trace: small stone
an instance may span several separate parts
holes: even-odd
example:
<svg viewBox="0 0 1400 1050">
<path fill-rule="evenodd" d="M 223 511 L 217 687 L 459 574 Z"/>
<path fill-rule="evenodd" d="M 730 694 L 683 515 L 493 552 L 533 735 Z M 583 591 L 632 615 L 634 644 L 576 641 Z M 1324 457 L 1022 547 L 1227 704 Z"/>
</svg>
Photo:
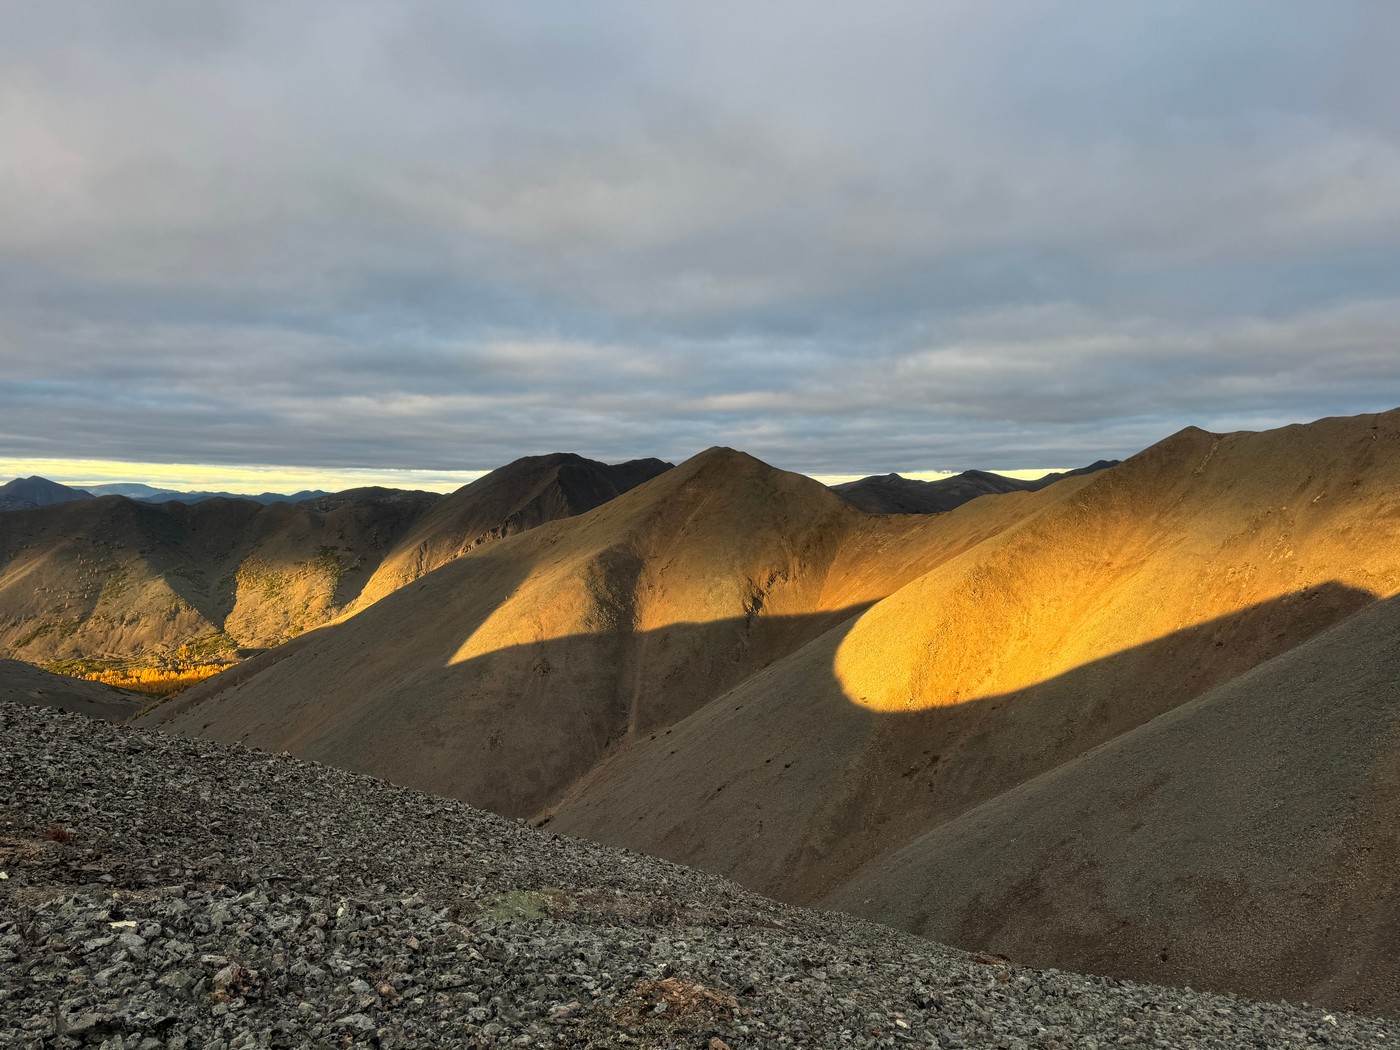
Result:
<svg viewBox="0 0 1400 1050">
<path fill-rule="evenodd" d="M 197 980 L 198 976 L 185 970 L 177 969 L 164 974 L 156 983 L 161 986 L 170 988 L 176 991 L 183 991 L 188 988 Z"/>
<path fill-rule="evenodd" d="M 80 1012 L 63 1018 L 63 1030 L 65 1034 L 81 1034 L 96 1028 L 102 1021 L 101 1016 L 94 1012 Z"/>
</svg>

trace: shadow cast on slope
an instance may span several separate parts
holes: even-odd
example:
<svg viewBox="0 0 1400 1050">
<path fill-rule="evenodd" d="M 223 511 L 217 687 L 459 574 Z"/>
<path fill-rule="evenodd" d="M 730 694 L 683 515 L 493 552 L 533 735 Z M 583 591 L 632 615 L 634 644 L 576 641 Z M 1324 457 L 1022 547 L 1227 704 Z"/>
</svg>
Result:
<svg viewBox="0 0 1400 1050">
<path fill-rule="evenodd" d="M 468 801 L 503 814 L 547 819 L 557 808 L 565 830 L 694 863 L 790 901 L 817 900 L 877 855 L 963 811 L 1168 711 L 1305 640 L 1373 600 L 1369 592 L 1331 583 L 1290 594 L 1120 652 L 1019 690 L 925 710 L 877 712 L 852 701 L 834 670 L 835 652 L 865 605 L 800 616 L 745 616 L 637 632 L 626 629 L 525 641 L 454 662 L 461 647 L 530 574 L 530 565 L 488 554 L 445 570 L 474 585 L 435 589 L 456 603 L 433 605 L 443 630 L 423 631 L 413 585 L 383 600 L 374 622 L 357 617 L 316 630 L 214 678 L 142 719 L 177 730 L 301 755 Z"/>
<path fill-rule="evenodd" d="M 459 659 L 461 649 L 532 574 L 531 562 L 487 553 L 454 563 L 381 600 L 373 617 L 358 616 L 318 629 L 233 669 L 154 711 L 143 721 L 181 732 L 293 753 L 458 798 L 510 816 L 528 816 L 551 804 L 623 741 L 681 720 L 765 667 L 868 607 L 864 605 L 801 616 L 752 615 L 700 623 L 678 623 L 650 631 L 632 631 L 627 620 L 613 630 L 523 641 Z"/>
<path fill-rule="evenodd" d="M 955 944 L 1007 954 L 1031 966 L 1059 966 L 1149 981 L 1230 989 L 1267 999 L 1306 999 L 1370 1013 L 1400 1014 L 1400 882 L 1395 865 L 1400 840 L 1400 595 L 1376 601 L 1340 624 L 1208 694 L 947 822 L 864 870 L 826 903 Z"/>
<path fill-rule="evenodd" d="M 639 740 L 557 807 L 559 830 L 628 846 L 712 870 L 782 899 L 810 904 L 844 883 L 860 867 L 918 834 L 1162 714 L 1308 639 L 1375 600 L 1369 591 L 1328 583 L 1240 610 L 1095 661 L 1022 689 L 930 709 L 893 712 L 872 710 L 852 701 L 833 670 L 834 655 L 855 621 L 848 621 L 671 728 L 664 740 Z"/>
</svg>

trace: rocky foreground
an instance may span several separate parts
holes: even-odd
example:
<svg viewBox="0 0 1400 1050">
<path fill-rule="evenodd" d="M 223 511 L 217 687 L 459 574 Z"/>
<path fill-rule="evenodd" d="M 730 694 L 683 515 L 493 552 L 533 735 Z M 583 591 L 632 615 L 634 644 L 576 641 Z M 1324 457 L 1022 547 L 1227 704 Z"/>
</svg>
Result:
<svg viewBox="0 0 1400 1050">
<path fill-rule="evenodd" d="M 116 1048 L 606 1046 L 731 1048 L 783 1046 L 1070 1047 L 1400 1047 L 1400 1024 L 1343 1014 L 1016 966 L 1013 962 L 960 952 L 847 917 L 780 906 L 712 876 L 603 846 L 558 837 L 449 801 L 314 763 L 110 725 L 52 711 L 0 706 L 0 1047 Z"/>
</svg>

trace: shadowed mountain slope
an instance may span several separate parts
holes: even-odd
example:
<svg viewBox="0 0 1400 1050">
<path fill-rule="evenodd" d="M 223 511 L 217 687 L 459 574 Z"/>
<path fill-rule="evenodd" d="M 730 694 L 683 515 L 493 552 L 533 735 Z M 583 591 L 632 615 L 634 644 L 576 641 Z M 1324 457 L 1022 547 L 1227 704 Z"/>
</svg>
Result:
<svg viewBox="0 0 1400 1050">
<path fill-rule="evenodd" d="M 929 481 L 909 479 L 895 473 L 868 477 L 832 486 L 833 490 L 855 506 L 871 514 L 922 514 L 946 512 L 984 495 L 1037 491 L 1065 478 L 1090 474 L 1117 465 L 1118 461 L 1100 460 L 1088 466 L 1065 472 L 1050 474 L 1036 480 L 1022 480 L 980 470 L 969 470 L 952 477 Z"/>
<path fill-rule="evenodd" d="M 85 681 L 51 673 L 19 661 L 0 659 L 0 702 L 18 703 L 26 706 L 51 708 L 115 722 L 123 722 L 136 714 L 145 698 L 133 693 L 96 682 Z"/>
<path fill-rule="evenodd" d="M 26 478 L 17 478 L 0 486 L 0 512 L 31 509 L 92 498 L 89 493 L 62 485 L 36 475 Z"/>
<path fill-rule="evenodd" d="M 325 621 L 356 596 L 388 548 L 438 496 L 381 490 L 364 498 L 336 497 L 334 504 L 276 504 L 265 507 L 248 501 L 215 499 L 195 504 L 146 504 L 113 495 L 0 516 L 0 651 L 32 662 L 130 660 L 198 642 L 207 649 L 272 646 Z"/>
<path fill-rule="evenodd" d="M 1300 997 L 1372 1012 L 1400 1013 L 1400 872 L 1400 675 L 1400 599 L 1391 598 L 1161 717 L 960 816 L 861 872 L 826 903 L 946 941 L 1005 953 L 1028 964 L 1076 967 L 1142 979 L 1237 989 L 1258 995 Z"/>
<path fill-rule="evenodd" d="M 359 609 L 484 543 L 536 527 L 546 522 L 585 513 L 669 469 L 671 464 L 651 458 L 609 466 L 568 452 L 519 459 L 490 473 L 447 496 L 428 512 L 385 558 L 365 588 L 356 604 Z"/>
</svg>

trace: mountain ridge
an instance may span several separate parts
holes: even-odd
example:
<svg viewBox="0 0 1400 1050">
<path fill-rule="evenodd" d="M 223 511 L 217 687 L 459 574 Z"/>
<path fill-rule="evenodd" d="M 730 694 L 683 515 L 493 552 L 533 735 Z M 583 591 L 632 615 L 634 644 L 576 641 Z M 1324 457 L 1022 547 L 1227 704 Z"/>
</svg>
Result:
<svg viewBox="0 0 1400 1050">
<path fill-rule="evenodd" d="M 333 495 L 325 490 L 302 490 L 291 493 L 282 493 L 269 491 L 253 494 L 210 490 L 182 490 L 163 488 L 142 483 L 127 482 L 123 483 L 107 483 L 81 486 L 81 490 L 96 496 L 119 495 L 136 501 L 157 503 L 170 502 L 194 503 L 214 499 L 241 499 L 263 504 L 282 502 L 298 502 Z"/>
</svg>

